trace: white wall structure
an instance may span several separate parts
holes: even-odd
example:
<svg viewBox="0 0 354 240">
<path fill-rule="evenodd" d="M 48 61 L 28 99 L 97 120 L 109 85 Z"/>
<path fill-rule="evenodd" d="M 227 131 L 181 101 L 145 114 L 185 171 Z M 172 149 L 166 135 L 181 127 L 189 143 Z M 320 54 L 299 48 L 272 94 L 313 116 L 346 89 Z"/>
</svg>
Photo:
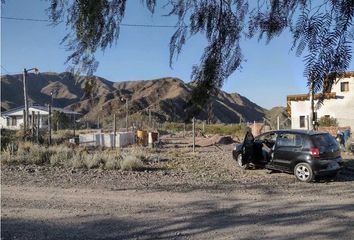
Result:
<svg viewBox="0 0 354 240">
<path fill-rule="evenodd" d="M 344 78 L 340 79 L 333 85 L 331 93 L 329 93 L 327 98 L 324 100 L 323 104 L 319 109 L 315 110 L 317 113 L 318 119 L 322 117 L 331 117 L 336 118 L 339 126 L 344 127 L 350 126 L 353 131 L 354 129 L 354 72 L 346 72 Z M 292 124 L 291 125 L 293 129 L 308 129 L 309 120 L 310 112 L 310 103 L 309 99 L 308 95 L 296 95 L 288 96 L 288 114 L 290 111 Z M 315 105 L 316 107 L 317 100 L 315 100 Z"/>
<path fill-rule="evenodd" d="M 5 112 L 1 113 L 0 122 L 0 128 L 16 130 L 22 129 L 20 128 L 23 127 L 24 120 L 23 113 L 24 107 L 17 107 L 19 108 L 12 109 Z M 35 114 L 35 124 L 37 124 L 37 115 L 39 112 L 40 116 L 39 127 L 43 129 L 48 127 L 48 107 L 44 106 L 36 105 L 34 105 L 29 107 L 29 121 L 31 124 L 31 116 L 33 111 Z M 69 115 L 80 115 L 80 114 L 72 111 L 60 108 L 52 107 L 52 113 L 54 112 L 53 111 L 57 111 L 62 112 Z"/>
<path fill-rule="evenodd" d="M 97 132 L 99 133 L 93 133 L 79 134 L 79 144 L 89 146 L 94 146 L 115 147 L 125 147 L 131 145 L 135 143 L 135 133 L 133 132 L 120 132 L 116 133 L 116 135 L 114 138 L 114 133 L 103 133 Z"/>
</svg>

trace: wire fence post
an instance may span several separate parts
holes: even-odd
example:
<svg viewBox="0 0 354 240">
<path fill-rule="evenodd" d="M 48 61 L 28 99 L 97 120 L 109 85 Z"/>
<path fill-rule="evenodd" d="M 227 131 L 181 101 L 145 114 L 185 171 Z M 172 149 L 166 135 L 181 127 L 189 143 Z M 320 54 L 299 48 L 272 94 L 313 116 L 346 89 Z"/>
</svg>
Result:
<svg viewBox="0 0 354 240">
<path fill-rule="evenodd" d="M 73 135 L 75 139 L 76 131 L 76 116 L 74 113 L 73 117 L 74 121 L 73 126 Z"/>
<path fill-rule="evenodd" d="M 52 130 L 51 125 L 52 125 L 51 121 L 52 123 L 51 116 L 51 105 L 48 105 L 48 133 L 49 131 L 48 142 L 50 146 L 52 143 L 52 138 L 51 133 L 52 135 Z"/>
<path fill-rule="evenodd" d="M 193 140 L 193 154 L 195 151 L 195 117 L 193 117 L 192 122 L 193 127 L 192 125 Z"/>
<path fill-rule="evenodd" d="M 26 120 L 26 110 L 23 110 L 23 136 L 25 139 L 26 135 L 26 131 L 27 127 Z"/>
<path fill-rule="evenodd" d="M 126 105 L 125 103 L 126 107 L 126 120 L 125 118 L 126 126 L 126 132 L 128 132 L 128 117 L 129 113 L 128 108 L 128 99 L 126 99 Z"/>
<path fill-rule="evenodd" d="M 116 124 L 117 126 L 116 121 L 116 114 L 114 114 L 113 117 L 113 126 L 114 136 L 116 136 L 117 127 Z"/>
<path fill-rule="evenodd" d="M 35 117 L 34 119 L 35 115 L 35 113 L 33 110 L 31 115 L 32 133 L 31 131 L 32 135 L 32 141 L 34 141 L 35 133 Z"/>
<path fill-rule="evenodd" d="M 281 117 L 277 116 L 277 130 L 280 130 L 280 118 Z"/>
<path fill-rule="evenodd" d="M 37 115 L 37 121 L 36 136 L 36 140 L 38 144 L 39 142 L 39 135 L 40 121 L 40 113 L 38 110 Z"/>
<path fill-rule="evenodd" d="M 186 129 L 186 123 L 183 123 L 183 136 L 185 139 Z"/>
</svg>

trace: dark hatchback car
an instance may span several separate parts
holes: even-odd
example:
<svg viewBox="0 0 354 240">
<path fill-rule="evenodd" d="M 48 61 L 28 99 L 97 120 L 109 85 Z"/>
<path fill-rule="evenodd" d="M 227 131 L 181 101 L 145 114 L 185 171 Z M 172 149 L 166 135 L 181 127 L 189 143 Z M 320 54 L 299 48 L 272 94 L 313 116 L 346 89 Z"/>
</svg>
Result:
<svg viewBox="0 0 354 240">
<path fill-rule="evenodd" d="M 336 140 L 330 134 L 322 132 L 297 130 L 281 130 L 277 131 L 271 131 L 260 135 L 255 138 L 249 131 L 245 137 L 244 142 L 236 145 L 233 151 L 233 157 L 241 168 L 246 169 L 253 166 L 258 167 L 263 167 L 267 169 L 293 173 L 298 180 L 305 182 L 313 181 L 316 176 L 323 175 L 334 178 L 341 168 L 342 160 L 340 153 L 340 149 Z"/>
</svg>

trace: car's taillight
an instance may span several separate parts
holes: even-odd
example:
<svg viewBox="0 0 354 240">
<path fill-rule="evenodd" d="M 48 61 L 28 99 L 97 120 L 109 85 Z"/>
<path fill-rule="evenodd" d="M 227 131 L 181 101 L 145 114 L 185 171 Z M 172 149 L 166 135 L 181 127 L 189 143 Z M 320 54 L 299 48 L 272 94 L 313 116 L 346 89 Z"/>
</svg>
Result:
<svg viewBox="0 0 354 240">
<path fill-rule="evenodd" d="M 318 148 L 310 148 L 310 155 L 315 158 L 320 158 L 320 152 Z"/>
</svg>

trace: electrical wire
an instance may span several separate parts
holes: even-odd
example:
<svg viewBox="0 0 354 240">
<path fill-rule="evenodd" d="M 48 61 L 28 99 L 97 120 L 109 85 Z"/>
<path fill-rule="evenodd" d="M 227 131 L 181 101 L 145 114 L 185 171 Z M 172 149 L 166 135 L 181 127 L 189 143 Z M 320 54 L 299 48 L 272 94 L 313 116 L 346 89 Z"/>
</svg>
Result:
<svg viewBox="0 0 354 240">
<path fill-rule="evenodd" d="M 125 23 L 121 23 L 120 26 L 131 27 L 137 27 L 154 28 L 175 28 L 178 26 L 170 25 L 162 25 L 144 24 L 135 24 Z M 1 19 L 10 20 L 24 21 L 39 22 L 46 22 L 53 23 L 55 22 L 45 19 L 25 18 L 13 17 L 1 16 Z"/>
</svg>

